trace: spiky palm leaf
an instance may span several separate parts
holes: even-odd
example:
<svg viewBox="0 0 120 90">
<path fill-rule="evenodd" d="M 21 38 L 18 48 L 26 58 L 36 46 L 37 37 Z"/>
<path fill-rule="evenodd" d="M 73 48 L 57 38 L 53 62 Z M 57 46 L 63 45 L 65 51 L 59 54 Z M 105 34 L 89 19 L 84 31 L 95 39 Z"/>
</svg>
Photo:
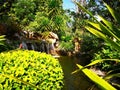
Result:
<svg viewBox="0 0 120 90">
<path fill-rule="evenodd" d="M 109 43 L 113 46 L 113 48 L 119 51 L 120 51 L 120 43 L 119 45 L 120 41 L 120 29 L 114 26 L 113 24 L 102 17 L 101 16 L 97 16 L 103 21 L 101 22 L 100 22 L 96 19 L 92 13 L 87 10 L 81 5 L 79 3 L 75 2 L 78 6 L 80 8 L 85 12 L 91 16 L 96 22 L 96 23 L 89 21 L 85 21 L 90 25 L 85 27 L 89 32 L 93 34 L 99 38 L 100 38 Z M 99 77 L 96 76 L 96 75 L 93 77 L 90 71 L 86 69 L 86 67 L 97 64 L 97 63 L 101 63 L 101 62 L 105 61 L 105 59 L 103 60 L 97 60 L 89 64 L 83 68 L 82 66 L 78 65 L 77 65 L 90 79 L 96 83 L 96 82 L 98 82 L 97 84 L 104 88 L 104 89 L 106 88 L 106 90 L 109 90 L 107 87 L 108 87 L 112 88 L 110 90 L 117 90 L 111 86 L 108 85 L 108 86 L 104 84 L 101 84 L 101 80 L 100 82 Z M 109 6 L 105 3 L 104 3 L 111 14 L 117 23 L 120 24 L 120 17 L 118 13 L 116 12 Z M 119 76 L 120 74 L 118 73 L 114 74 L 110 74 L 104 78 L 109 79 L 115 76 Z M 114 59 L 114 60 L 111 61 L 115 61 L 120 62 L 119 60 Z M 116 40 L 117 41 L 113 41 L 113 39 L 111 38 L 115 38 Z M 118 84 L 115 85 L 118 86 Z"/>
</svg>

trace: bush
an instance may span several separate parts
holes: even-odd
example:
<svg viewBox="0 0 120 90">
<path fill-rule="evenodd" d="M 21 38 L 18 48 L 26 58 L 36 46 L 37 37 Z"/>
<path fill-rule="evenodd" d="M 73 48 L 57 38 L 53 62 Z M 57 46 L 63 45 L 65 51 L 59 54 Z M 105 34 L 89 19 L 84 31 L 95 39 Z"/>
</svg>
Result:
<svg viewBox="0 0 120 90">
<path fill-rule="evenodd" d="M 92 61 L 92 62 L 96 60 L 109 59 L 117 59 L 115 58 L 120 59 L 120 52 L 114 49 L 111 45 L 112 44 L 106 43 L 104 47 L 102 47 L 102 49 L 96 53 L 95 52 L 94 57 Z M 119 64 L 120 66 L 120 63 L 118 63 L 111 61 L 104 61 L 104 62 L 97 64 L 97 67 L 101 68 L 103 70 L 109 71 L 110 70 L 114 70 L 118 68 L 120 68 Z"/>
<path fill-rule="evenodd" d="M 100 50 L 102 45 L 102 42 L 104 42 L 94 36 L 88 32 L 85 32 L 83 36 L 82 37 L 81 50 L 81 52 L 83 52 L 91 54 L 92 57 L 93 54 L 94 53 Z"/>
<path fill-rule="evenodd" d="M 63 72 L 61 67 L 57 59 L 54 58 L 50 55 L 44 54 L 46 53 L 41 53 L 33 51 L 23 50 L 14 50 L 16 51 L 12 51 L 3 53 L 0 54 L 0 90 L 35 90 L 60 90 L 63 86 Z"/>
<path fill-rule="evenodd" d="M 59 50 L 68 51 L 73 51 L 74 50 L 74 46 L 72 42 L 72 41 L 67 42 L 63 41 L 61 41 L 59 47 L 58 46 Z"/>
</svg>

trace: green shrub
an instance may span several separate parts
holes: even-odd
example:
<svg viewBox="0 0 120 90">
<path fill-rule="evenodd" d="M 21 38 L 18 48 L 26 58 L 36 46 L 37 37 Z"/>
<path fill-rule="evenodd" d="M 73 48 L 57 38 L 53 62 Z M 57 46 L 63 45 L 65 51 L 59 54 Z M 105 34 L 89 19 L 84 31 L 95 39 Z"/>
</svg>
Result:
<svg viewBox="0 0 120 90">
<path fill-rule="evenodd" d="M 61 41 L 59 47 L 57 47 L 61 50 L 66 51 L 73 51 L 74 50 L 74 46 L 72 41 L 66 42 L 65 41 Z"/>
<path fill-rule="evenodd" d="M 81 48 L 81 52 L 91 53 L 89 54 L 93 55 L 93 53 L 100 49 L 100 42 L 99 44 L 100 40 L 88 32 L 85 32 L 83 37 L 82 38 Z"/>
<path fill-rule="evenodd" d="M 14 50 L 16 51 L 12 51 L 3 53 L 0 54 L 0 90 L 35 90 L 60 90 L 63 86 L 63 72 L 61 67 L 57 59 L 54 58 L 50 55 L 44 54 L 46 53 L 41 53 L 33 51 L 23 50 Z"/>
<path fill-rule="evenodd" d="M 92 61 L 92 62 L 96 60 L 109 59 L 117 59 L 115 58 L 120 59 L 120 52 L 114 49 L 111 45 L 112 44 L 106 43 L 104 47 L 102 47 L 102 49 L 96 53 L 95 52 L 94 57 Z M 111 61 L 105 61 L 103 62 L 96 65 L 96 66 L 102 69 L 103 70 L 110 71 L 108 70 L 113 70 L 119 68 L 120 68 L 119 64 L 120 66 L 120 63 L 118 63 Z"/>
</svg>

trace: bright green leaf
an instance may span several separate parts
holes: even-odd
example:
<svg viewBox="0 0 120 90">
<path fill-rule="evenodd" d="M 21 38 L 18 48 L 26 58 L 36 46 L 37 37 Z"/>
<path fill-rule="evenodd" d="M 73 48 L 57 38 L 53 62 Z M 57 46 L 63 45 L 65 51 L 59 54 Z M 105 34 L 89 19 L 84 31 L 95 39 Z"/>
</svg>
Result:
<svg viewBox="0 0 120 90">
<path fill-rule="evenodd" d="M 120 15 L 111 8 L 110 6 L 105 3 L 104 3 L 111 14 L 116 21 L 120 24 Z"/>
<path fill-rule="evenodd" d="M 99 86 L 101 86 L 99 87 L 103 90 L 118 90 L 116 89 L 111 85 L 103 79 L 90 70 L 86 68 L 84 69 L 83 70 L 83 66 L 77 64 L 77 65 L 79 68 L 80 69 L 93 81 Z"/>
</svg>

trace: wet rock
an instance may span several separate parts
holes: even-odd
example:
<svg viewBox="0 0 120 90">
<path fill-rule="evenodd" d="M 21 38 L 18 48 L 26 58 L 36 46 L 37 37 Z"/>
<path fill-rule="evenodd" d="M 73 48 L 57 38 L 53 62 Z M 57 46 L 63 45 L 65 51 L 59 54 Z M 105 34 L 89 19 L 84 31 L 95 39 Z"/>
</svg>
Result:
<svg viewBox="0 0 120 90">
<path fill-rule="evenodd" d="M 100 70 L 101 69 L 91 68 L 89 69 L 98 75 L 98 76 L 103 77 L 107 74 L 105 72 Z"/>
</svg>

